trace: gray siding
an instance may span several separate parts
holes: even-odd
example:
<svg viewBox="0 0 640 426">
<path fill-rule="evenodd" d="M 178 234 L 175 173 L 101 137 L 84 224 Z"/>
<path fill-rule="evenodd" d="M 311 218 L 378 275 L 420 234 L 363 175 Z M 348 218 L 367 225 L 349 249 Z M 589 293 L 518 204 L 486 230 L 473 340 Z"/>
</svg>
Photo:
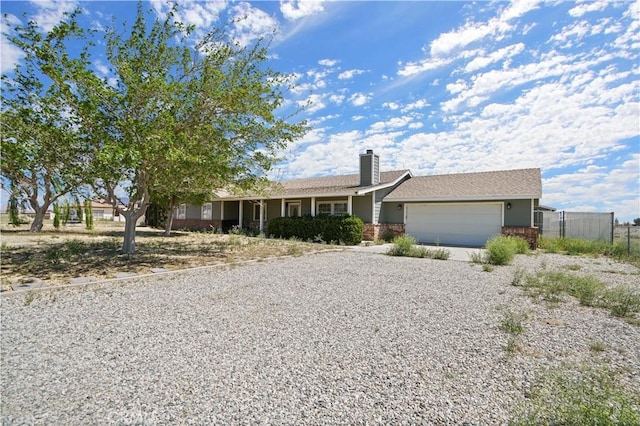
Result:
<svg viewBox="0 0 640 426">
<path fill-rule="evenodd" d="M 379 223 L 387 223 L 400 224 L 404 223 L 404 203 L 390 202 L 385 202 L 381 204 Z M 401 205 L 401 207 L 398 211 L 398 205 Z"/>
<path fill-rule="evenodd" d="M 186 214 L 185 218 L 188 219 L 201 219 L 201 210 L 202 210 L 201 206 L 197 205 L 191 205 L 187 204 L 186 207 Z"/>
<path fill-rule="evenodd" d="M 532 213 L 531 200 L 529 199 L 524 199 L 520 200 L 505 200 L 504 205 L 504 226 L 534 226 L 531 222 Z M 511 203 L 511 209 L 507 209 L 507 203 Z"/>
<path fill-rule="evenodd" d="M 370 154 L 360 155 L 360 186 L 369 186 L 373 184 L 372 179 L 372 172 L 373 162 Z"/>
<path fill-rule="evenodd" d="M 212 204 L 212 219 L 215 220 L 220 220 L 221 218 L 221 202 L 219 201 L 213 201 Z"/>
<path fill-rule="evenodd" d="M 372 194 L 368 193 L 363 196 L 354 196 L 352 199 L 352 211 L 354 216 L 358 216 L 360 218 L 366 223 L 372 223 Z"/>
</svg>

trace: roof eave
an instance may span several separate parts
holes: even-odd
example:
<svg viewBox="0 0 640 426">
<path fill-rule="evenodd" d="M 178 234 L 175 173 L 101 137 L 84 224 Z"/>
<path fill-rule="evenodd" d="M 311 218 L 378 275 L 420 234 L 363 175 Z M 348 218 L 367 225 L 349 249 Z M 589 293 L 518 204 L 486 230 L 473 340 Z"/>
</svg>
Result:
<svg viewBox="0 0 640 426">
<path fill-rule="evenodd" d="M 374 191 L 391 187 L 395 186 L 400 183 L 403 179 L 407 177 L 407 176 L 412 177 L 411 171 L 407 170 L 401 175 L 393 181 L 387 183 L 365 188 L 356 192 L 356 195 L 363 195 Z"/>
<path fill-rule="evenodd" d="M 461 197 L 404 197 L 392 198 L 386 197 L 381 201 L 386 202 L 443 202 L 456 201 L 454 202 L 463 201 L 500 201 L 505 200 L 528 199 L 539 199 L 541 195 L 521 194 L 516 195 L 494 196 L 483 196 Z"/>
</svg>

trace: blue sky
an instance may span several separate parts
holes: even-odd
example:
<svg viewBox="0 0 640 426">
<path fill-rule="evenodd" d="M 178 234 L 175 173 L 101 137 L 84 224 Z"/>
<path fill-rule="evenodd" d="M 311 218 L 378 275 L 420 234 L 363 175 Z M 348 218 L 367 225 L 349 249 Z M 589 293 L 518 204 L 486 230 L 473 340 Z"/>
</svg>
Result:
<svg viewBox="0 0 640 426">
<path fill-rule="evenodd" d="M 539 2 L 532 0 L 517 2 L 441 2 L 419 1 L 352 2 L 292 1 L 249 2 L 205 1 L 180 3 L 180 21 L 195 25 L 199 35 L 230 17 L 244 16 L 232 30 L 236 38 L 244 43 L 276 30 L 270 65 L 279 71 L 295 74 L 296 89 L 288 94 L 282 115 L 310 101 L 308 109 L 294 118 L 308 120 L 313 129 L 283 153 L 285 160 L 272 171 L 271 178 L 285 179 L 357 172 L 359 154 L 370 148 L 380 155 L 383 170 L 410 168 L 414 175 L 421 175 L 541 167 L 543 179 L 543 204 L 574 211 L 613 211 L 622 222 L 640 216 L 640 2 Z M 1 7 L 11 21 L 23 20 L 23 12 L 47 29 L 56 23 L 64 11 L 79 6 L 85 11 L 81 22 L 101 31 L 111 24 L 112 15 L 131 24 L 136 12 L 136 2 L 2 2 Z M 2 69 L 5 73 L 20 61 L 20 54 L 2 40 Z M 93 53 L 95 72 L 110 78 L 100 42 Z M 165 1 L 144 3 L 160 17 L 169 9 Z"/>
</svg>

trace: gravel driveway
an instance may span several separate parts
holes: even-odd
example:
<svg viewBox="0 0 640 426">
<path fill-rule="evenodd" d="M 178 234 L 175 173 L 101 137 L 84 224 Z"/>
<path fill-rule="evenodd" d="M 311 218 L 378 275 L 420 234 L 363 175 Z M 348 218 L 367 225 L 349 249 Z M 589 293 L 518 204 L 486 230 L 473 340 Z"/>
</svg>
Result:
<svg viewBox="0 0 640 426">
<path fill-rule="evenodd" d="M 627 382 L 640 388 L 640 328 L 610 316 L 607 312 L 567 302 L 554 309 L 534 302 L 510 283 L 517 268 L 536 269 L 583 262 L 583 269 L 611 280 L 637 281 L 637 269 L 602 259 L 572 258 L 557 255 L 519 256 L 515 265 L 484 272 L 480 266 L 465 262 L 402 258 L 357 252 L 334 252 L 246 264 L 224 269 L 204 269 L 40 293 L 10 294 L 2 297 L 1 350 L 1 411 L 3 424 L 367 424 L 504 424 L 528 391 L 534 376 L 541 367 L 586 361 L 624 367 Z M 528 312 L 520 353 L 511 354 L 505 349 L 510 336 L 498 327 L 505 309 Z M 608 349 L 595 355 L 587 348 L 596 340 Z"/>
</svg>

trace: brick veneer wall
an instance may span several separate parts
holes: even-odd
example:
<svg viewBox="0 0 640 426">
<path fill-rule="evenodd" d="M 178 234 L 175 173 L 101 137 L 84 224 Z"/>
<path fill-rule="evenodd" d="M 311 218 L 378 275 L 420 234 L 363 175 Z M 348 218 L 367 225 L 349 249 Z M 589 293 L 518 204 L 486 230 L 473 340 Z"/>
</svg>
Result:
<svg viewBox="0 0 640 426">
<path fill-rule="evenodd" d="M 528 242 L 531 249 L 534 250 L 537 248 L 538 242 L 538 227 L 528 227 L 506 226 L 502 226 L 502 234 L 509 236 L 515 236 L 524 238 Z"/>
<path fill-rule="evenodd" d="M 404 224 L 379 224 L 365 223 L 364 225 L 363 240 L 373 241 L 384 236 L 385 233 L 390 233 L 395 236 L 403 235 L 405 231 Z"/>
<path fill-rule="evenodd" d="M 207 229 L 205 230 L 217 229 L 222 227 L 222 220 L 214 220 L 192 219 L 174 219 L 172 225 L 172 229 L 179 229 L 200 230 Z"/>
</svg>

